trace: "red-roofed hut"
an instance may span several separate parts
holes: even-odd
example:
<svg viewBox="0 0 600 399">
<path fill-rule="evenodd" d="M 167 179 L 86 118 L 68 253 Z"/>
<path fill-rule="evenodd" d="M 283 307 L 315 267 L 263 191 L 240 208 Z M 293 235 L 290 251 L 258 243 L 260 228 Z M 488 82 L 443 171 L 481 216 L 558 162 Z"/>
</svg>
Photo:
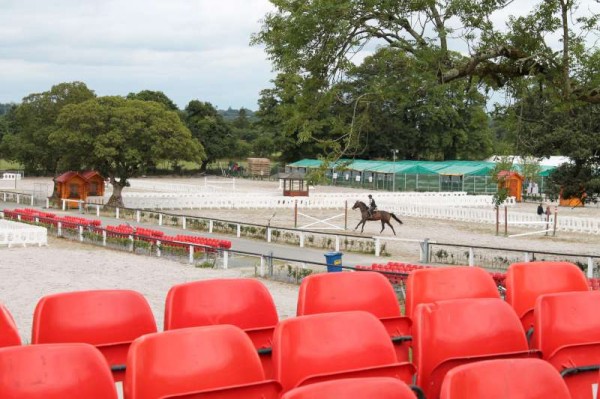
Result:
<svg viewBox="0 0 600 399">
<path fill-rule="evenodd" d="M 498 173 L 498 188 L 508 188 L 508 196 L 514 196 L 517 202 L 522 202 L 522 190 L 524 178 L 523 176 L 516 172 L 504 170 Z"/>
<path fill-rule="evenodd" d="M 55 191 L 60 199 L 80 200 L 87 201 L 88 196 L 104 196 L 104 179 L 98 172 L 92 171 L 88 171 L 80 173 L 73 171 L 63 173 L 55 179 L 56 188 Z M 66 204 L 71 208 L 76 208 L 80 205 L 75 202 L 70 202 Z"/>
</svg>

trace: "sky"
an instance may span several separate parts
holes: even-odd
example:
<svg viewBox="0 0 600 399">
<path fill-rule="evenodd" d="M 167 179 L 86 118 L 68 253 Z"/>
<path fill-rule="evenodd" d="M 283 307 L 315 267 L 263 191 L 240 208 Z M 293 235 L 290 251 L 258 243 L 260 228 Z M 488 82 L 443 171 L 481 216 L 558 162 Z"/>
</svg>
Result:
<svg viewBox="0 0 600 399">
<path fill-rule="evenodd" d="M 260 21 L 273 6 L 266 0 L 15 0 L 0 0 L 0 103 L 19 102 L 30 93 L 48 91 L 55 83 L 81 81 L 99 95 L 122 95 L 143 90 L 163 91 L 181 108 L 194 99 L 210 102 L 221 109 L 246 107 L 255 111 L 260 90 L 269 87 L 274 74 L 262 47 L 249 46 L 250 34 L 260 31 Z"/>
<path fill-rule="evenodd" d="M 63 82 L 82 81 L 99 95 L 122 95 L 143 90 L 161 90 L 181 108 L 194 99 L 209 102 L 221 109 L 244 107 L 256 111 L 260 91 L 271 86 L 270 81 L 275 75 L 262 47 L 248 45 L 251 34 L 260 31 L 261 19 L 274 7 L 265 0 L 0 0 L 0 103 L 17 102 L 29 94 L 46 91 L 53 85 Z M 501 23 L 508 15 L 526 11 L 532 1 L 516 0 L 506 9 L 494 16 L 495 23 Z M 353 60 L 359 62 L 376 48 L 370 46 Z M 581 0 L 583 12 L 597 0 Z"/>
</svg>

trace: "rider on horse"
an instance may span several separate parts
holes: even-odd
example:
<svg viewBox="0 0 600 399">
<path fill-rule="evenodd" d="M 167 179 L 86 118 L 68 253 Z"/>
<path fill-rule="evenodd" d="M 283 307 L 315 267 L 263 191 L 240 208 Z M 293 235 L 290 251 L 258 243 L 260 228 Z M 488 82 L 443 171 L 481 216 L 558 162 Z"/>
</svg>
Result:
<svg viewBox="0 0 600 399">
<path fill-rule="evenodd" d="M 377 207 L 375 202 L 371 194 L 368 195 L 369 199 L 369 207 L 368 211 L 369 213 L 369 217 L 372 217 L 374 212 L 377 210 Z"/>
</svg>

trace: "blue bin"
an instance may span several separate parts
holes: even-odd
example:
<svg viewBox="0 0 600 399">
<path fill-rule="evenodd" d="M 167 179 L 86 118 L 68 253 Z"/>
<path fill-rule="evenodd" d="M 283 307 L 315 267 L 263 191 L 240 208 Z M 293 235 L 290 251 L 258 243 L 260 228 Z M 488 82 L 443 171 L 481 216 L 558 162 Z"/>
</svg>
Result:
<svg viewBox="0 0 600 399">
<path fill-rule="evenodd" d="M 325 258 L 326 258 L 327 270 L 329 272 L 341 272 L 342 270 L 342 253 L 340 252 L 329 252 L 324 254 Z"/>
</svg>

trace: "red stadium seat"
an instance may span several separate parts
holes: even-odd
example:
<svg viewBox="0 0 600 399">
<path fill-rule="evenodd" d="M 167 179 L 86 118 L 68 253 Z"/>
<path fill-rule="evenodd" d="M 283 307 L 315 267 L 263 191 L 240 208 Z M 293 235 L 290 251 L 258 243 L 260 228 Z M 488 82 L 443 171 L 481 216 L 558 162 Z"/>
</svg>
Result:
<svg viewBox="0 0 600 399">
<path fill-rule="evenodd" d="M 413 361 L 418 371 L 416 384 L 424 390 L 427 399 L 438 399 L 442 381 L 447 372 L 456 366 L 481 360 L 508 357 L 530 357 L 527 341 L 518 318 L 510 306 L 500 299 L 494 298 L 475 298 L 450 300 L 418 305 L 413 320 Z"/>
<path fill-rule="evenodd" d="M 541 350 L 543 358 L 551 364 L 563 375 L 573 398 L 584 399 L 596 398 L 592 390 L 597 390 L 598 376 L 597 371 L 600 367 L 600 314 L 598 310 L 600 306 L 600 292 L 575 292 L 544 295 L 538 298 L 535 307 L 534 328 L 536 332 L 534 346 Z"/>
<path fill-rule="evenodd" d="M 231 324 L 243 329 L 248 335 L 259 352 L 267 377 L 272 377 L 272 368 L 270 352 L 273 331 L 278 322 L 278 317 L 274 302 L 267 288 L 260 281 L 253 279 L 215 279 L 191 282 L 173 286 L 168 292 L 165 307 L 164 330 L 222 324 Z"/>
<path fill-rule="evenodd" d="M 394 377 L 407 383 L 411 382 L 414 368 L 410 363 L 399 363 L 392 343 L 387 332 L 379 320 L 370 313 L 362 311 L 352 311 L 301 316 L 281 321 L 275 330 L 273 344 L 273 362 L 276 379 L 282 384 L 284 392 L 296 387 L 339 378 L 374 377 Z"/>
<path fill-rule="evenodd" d="M 341 399 L 415 399 L 415 395 L 408 386 L 408 385 L 396 379 L 387 377 L 372 377 L 366 378 L 340 379 L 313 384 L 294 389 L 283 395 L 282 399 L 320 399 L 324 398 Z"/>
<path fill-rule="evenodd" d="M 0 304 L 0 347 L 5 347 L 10 346 L 21 345 L 21 341 L 17 327 L 12 316 L 8 310 L 4 305 Z"/>
<path fill-rule="evenodd" d="M 471 298 L 500 298 L 498 289 L 493 279 L 488 272 L 478 267 L 444 267 L 440 268 L 428 268 L 412 271 L 407 279 L 406 314 L 411 319 L 417 305 L 443 300 Z"/>
<path fill-rule="evenodd" d="M 42 298 L 38 303 L 34 313 L 32 337 L 32 344 L 81 342 L 92 344 L 100 350 L 107 360 L 112 370 L 115 381 L 122 381 L 124 377 L 124 367 L 129 346 L 133 340 L 145 334 L 157 331 L 155 320 L 151 310 L 145 298 L 137 292 L 128 290 L 92 290 L 49 295 Z"/>
<path fill-rule="evenodd" d="M 440 399 L 504 399 L 508 398 L 515 399 L 523 398 L 530 399 L 572 399 L 565 383 L 557 372 L 546 362 L 539 359 L 501 359 L 478 362 L 457 367 L 449 371 L 443 381 Z"/>
<path fill-rule="evenodd" d="M 0 349 L 0 398 L 7 399 L 56 399 L 75 398 L 98 399 L 117 399 L 117 394 L 114 382 L 107 364 L 101 353 L 90 344 L 50 344 L 7 347 Z"/>
<path fill-rule="evenodd" d="M 128 356 L 124 392 L 126 399 L 168 399 L 172 398 L 233 399 L 275 399 L 279 397 L 281 386 L 275 381 L 266 380 L 259 358 L 252 343 L 246 334 L 236 326 L 228 325 L 186 328 L 146 335 L 136 340 L 131 346 Z"/>
<path fill-rule="evenodd" d="M 536 299 L 543 294 L 577 291 L 589 291 L 587 281 L 582 271 L 574 264 L 567 262 L 555 262 L 537 261 L 511 264 L 508 269 L 506 280 L 506 301 L 513 307 L 520 318 L 524 329 L 528 334 L 535 333 L 532 329 L 534 320 L 533 311 Z"/>
<path fill-rule="evenodd" d="M 322 313 L 358 310 L 370 312 L 382 322 L 394 342 L 399 362 L 408 361 L 409 357 L 410 319 L 401 316 L 401 310 L 394 290 L 388 279 L 378 272 L 359 272 L 347 273 L 327 273 L 312 275 L 303 279 L 299 291 L 297 309 L 298 316 Z"/>
</svg>

